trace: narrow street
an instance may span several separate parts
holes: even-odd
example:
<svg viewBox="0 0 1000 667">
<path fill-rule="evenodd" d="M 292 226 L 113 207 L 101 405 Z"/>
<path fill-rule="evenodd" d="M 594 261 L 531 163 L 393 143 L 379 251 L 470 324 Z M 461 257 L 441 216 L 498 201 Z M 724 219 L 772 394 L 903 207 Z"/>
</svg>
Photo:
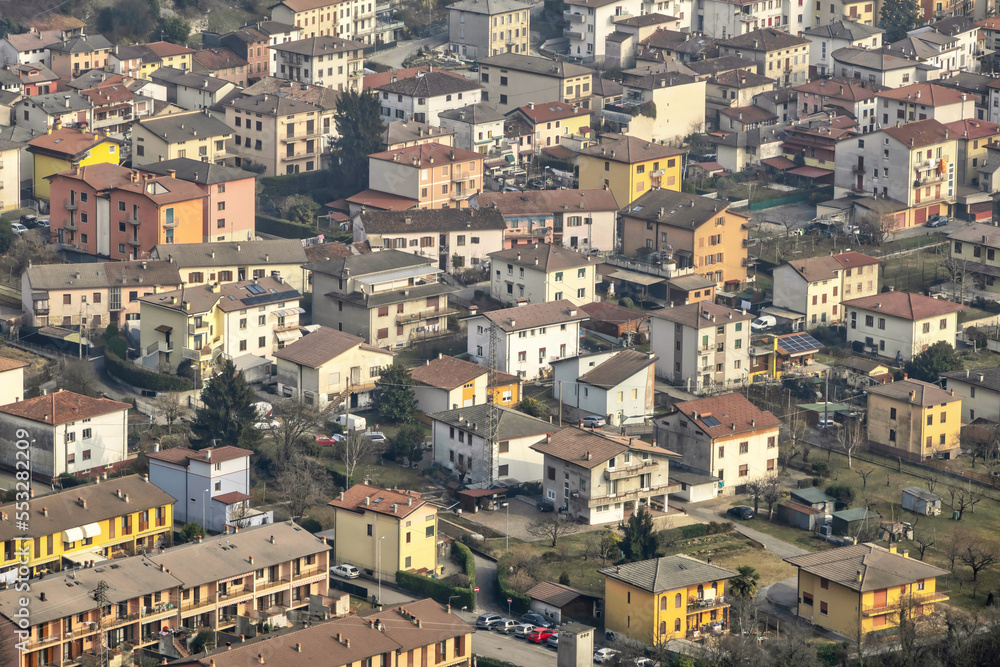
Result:
<svg viewBox="0 0 1000 667">
<path fill-rule="evenodd" d="M 491 612 L 507 615 L 506 603 L 501 604 L 497 597 L 496 576 L 496 563 L 473 552 L 476 568 L 476 585 L 481 589 L 477 595 L 477 603 L 476 614 Z"/>
<path fill-rule="evenodd" d="M 394 48 L 370 54 L 369 59 L 389 66 L 395 69 L 402 68 L 405 60 L 424 47 L 434 48 L 443 44 L 448 40 L 447 30 L 423 39 L 404 41 Z"/>
</svg>

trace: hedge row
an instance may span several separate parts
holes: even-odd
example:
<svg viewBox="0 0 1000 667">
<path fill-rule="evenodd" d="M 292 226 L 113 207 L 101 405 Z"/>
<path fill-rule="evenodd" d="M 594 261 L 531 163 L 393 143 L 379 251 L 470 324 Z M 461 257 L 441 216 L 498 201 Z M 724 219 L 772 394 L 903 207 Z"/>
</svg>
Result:
<svg viewBox="0 0 1000 667">
<path fill-rule="evenodd" d="M 274 235 L 284 238 L 297 238 L 301 239 L 308 238 L 318 235 L 314 227 L 279 218 L 261 214 L 257 214 L 256 219 L 256 231 Z"/>
<path fill-rule="evenodd" d="M 733 524 L 726 522 L 711 522 L 708 524 L 692 524 L 665 530 L 661 532 L 662 538 L 668 541 L 675 541 L 683 539 L 692 539 L 702 537 L 709 535 L 729 532 L 733 530 Z"/>
<path fill-rule="evenodd" d="M 505 553 L 497 562 L 497 583 L 500 600 L 504 601 L 509 598 L 512 602 L 510 607 L 511 611 L 520 614 L 526 613 L 530 608 L 531 599 L 526 595 L 517 592 L 508 585 L 507 576 L 509 570 L 512 557 L 509 553 Z"/>
<path fill-rule="evenodd" d="M 111 375 L 126 383 L 139 388 L 156 391 L 184 391 L 192 389 L 192 381 L 186 378 L 150 370 L 141 367 L 124 360 L 113 349 L 120 346 L 112 343 L 117 339 L 112 339 L 105 348 L 105 367 Z"/>
<path fill-rule="evenodd" d="M 456 540 L 453 542 L 452 555 L 458 562 L 464 574 L 469 578 L 471 588 L 476 585 L 476 568 L 474 555 L 468 546 Z M 475 604 L 476 596 L 473 591 L 473 601 Z"/>
<path fill-rule="evenodd" d="M 261 197 L 271 199 L 278 197 L 295 195 L 323 188 L 329 185 L 330 172 L 326 170 L 318 170 L 313 172 L 257 178 L 262 187 Z"/>
<path fill-rule="evenodd" d="M 469 588 L 461 588 L 453 586 L 443 579 L 435 579 L 400 570 L 396 574 L 396 582 L 399 587 L 425 597 L 430 597 L 443 604 L 449 604 L 449 599 L 456 600 L 453 604 L 460 608 L 464 606 L 471 610 L 475 610 L 475 592 Z"/>
<path fill-rule="evenodd" d="M 508 662 L 489 657 L 476 654 L 476 664 L 480 667 L 516 667 L 515 663 Z"/>
</svg>

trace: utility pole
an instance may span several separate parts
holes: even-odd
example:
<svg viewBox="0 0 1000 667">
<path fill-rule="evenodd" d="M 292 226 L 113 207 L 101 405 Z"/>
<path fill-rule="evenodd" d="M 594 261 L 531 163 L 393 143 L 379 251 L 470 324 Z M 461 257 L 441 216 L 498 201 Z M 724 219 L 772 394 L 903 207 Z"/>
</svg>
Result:
<svg viewBox="0 0 1000 667">
<path fill-rule="evenodd" d="M 491 322 L 489 330 L 488 359 L 487 399 L 488 409 L 488 422 L 482 460 L 482 476 L 483 488 L 489 488 L 494 480 L 494 453 L 498 446 L 498 432 L 499 408 L 495 399 L 495 394 L 497 383 L 497 352 L 498 336 L 496 323 Z"/>
<path fill-rule="evenodd" d="M 104 629 L 104 625 L 105 607 L 109 605 L 107 593 L 110 587 L 102 578 L 98 584 L 92 595 L 97 605 L 98 611 L 98 631 L 97 635 L 98 645 L 97 650 L 99 667 L 107 667 L 109 659 L 109 652 Z"/>
</svg>

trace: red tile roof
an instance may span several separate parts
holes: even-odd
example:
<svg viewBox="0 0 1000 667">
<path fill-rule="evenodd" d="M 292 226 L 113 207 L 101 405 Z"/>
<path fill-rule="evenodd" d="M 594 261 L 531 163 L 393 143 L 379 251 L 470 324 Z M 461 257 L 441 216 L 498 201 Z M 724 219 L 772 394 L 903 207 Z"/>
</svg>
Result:
<svg viewBox="0 0 1000 667">
<path fill-rule="evenodd" d="M 452 390 L 471 382 L 487 373 L 487 369 L 474 363 L 447 356 L 442 356 L 412 370 L 411 377 L 416 381 L 434 387 L 447 390 Z"/>
<path fill-rule="evenodd" d="M 36 137 L 27 143 L 29 151 L 33 148 L 45 151 L 50 154 L 55 153 L 73 156 L 86 152 L 102 142 L 110 140 L 108 138 L 93 132 L 83 132 L 79 130 L 68 128 L 63 128 Z"/>
<path fill-rule="evenodd" d="M 394 80 L 399 80 L 412 77 L 418 73 L 429 72 L 430 66 L 424 66 L 398 69 L 364 76 L 364 89 L 373 89 L 389 83 Z"/>
<path fill-rule="evenodd" d="M 149 458 L 166 462 L 187 465 L 188 461 L 209 462 L 221 462 L 239 458 L 252 456 L 253 452 L 249 450 L 227 445 L 225 446 L 208 448 L 197 450 L 184 447 L 176 447 L 147 454 Z"/>
<path fill-rule="evenodd" d="M 941 299 L 937 299 L 918 294 L 905 292 L 886 292 L 866 297 L 843 301 L 844 306 L 882 313 L 903 319 L 915 321 L 959 311 L 964 310 L 966 306 Z"/>
<path fill-rule="evenodd" d="M 988 122 L 984 120 L 966 119 L 944 124 L 950 132 L 954 133 L 954 138 L 959 139 L 980 139 L 1000 135 L 1000 124 Z"/>
<path fill-rule="evenodd" d="M 910 122 L 896 127 L 888 127 L 883 129 L 884 132 L 898 141 L 913 148 L 919 148 L 930 145 L 941 143 L 949 139 L 949 133 L 946 127 L 940 122 L 934 119 L 928 119 L 920 121 Z"/>
<path fill-rule="evenodd" d="M 536 124 L 570 118 L 591 115 L 591 110 L 563 102 L 554 101 L 550 102 L 530 103 L 515 109 Z"/>
<path fill-rule="evenodd" d="M 356 484 L 328 504 L 335 508 L 361 512 L 369 511 L 381 514 L 400 518 L 404 518 L 427 504 L 417 491 L 384 489 L 361 483 Z"/>
<path fill-rule="evenodd" d="M 28 362 L 21 361 L 4 357 L 0 357 L 0 372 L 4 372 L 29 366 Z"/>
<path fill-rule="evenodd" d="M 50 394 L 6 405 L 0 407 L 0 412 L 46 424 L 57 425 L 121 411 L 126 411 L 132 407 L 128 404 L 102 398 L 94 398 L 67 391 L 58 391 Z"/>
<path fill-rule="evenodd" d="M 444 145 L 436 142 L 423 144 L 389 151 L 380 152 L 369 155 L 369 159 L 389 161 L 418 167 L 426 166 L 425 161 L 433 160 L 434 165 L 443 165 L 458 161 L 482 161 L 484 156 L 480 153 Z"/>
<path fill-rule="evenodd" d="M 777 428 L 781 425 L 780 420 L 770 412 L 761 410 L 739 393 L 732 393 L 724 395 L 677 403 L 675 408 L 690 418 L 695 424 L 712 438 L 721 437 L 758 430 Z"/>
</svg>

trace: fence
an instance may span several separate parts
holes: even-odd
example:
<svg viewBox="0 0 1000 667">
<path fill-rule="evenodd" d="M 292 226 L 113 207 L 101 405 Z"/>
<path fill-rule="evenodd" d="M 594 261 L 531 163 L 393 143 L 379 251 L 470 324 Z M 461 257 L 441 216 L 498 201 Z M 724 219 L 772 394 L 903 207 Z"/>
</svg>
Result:
<svg viewBox="0 0 1000 667">
<path fill-rule="evenodd" d="M 753 202 L 749 206 L 749 211 L 757 211 L 793 203 L 797 203 L 806 201 L 814 194 L 824 197 L 833 198 L 833 188 L 829 186 L 802 191 L 800 191 L 789 195 Z"/>
<path fill-rule="evenodd" d="M 330 577 L 330 583 L 331 587 L 348 593 L 356 597 L 364 599 L 369 599 L 369 593 L 367 588 L 335 577 Z"/>
</svg>

